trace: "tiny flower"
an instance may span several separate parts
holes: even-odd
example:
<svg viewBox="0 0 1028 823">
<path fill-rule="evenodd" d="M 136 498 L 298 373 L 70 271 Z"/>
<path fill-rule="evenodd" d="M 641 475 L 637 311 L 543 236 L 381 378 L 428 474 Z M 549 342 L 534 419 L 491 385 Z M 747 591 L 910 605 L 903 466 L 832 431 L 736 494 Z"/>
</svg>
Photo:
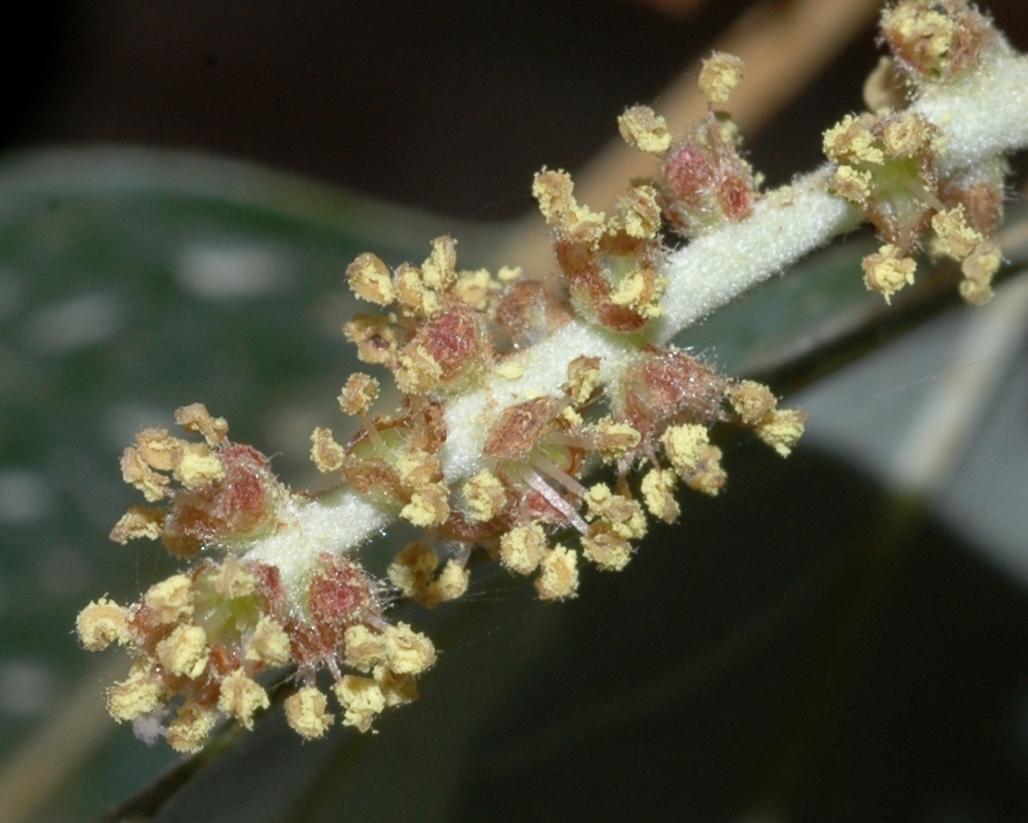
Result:
<svg viewBox="0 0 1028 823">
<path fill-rule="evenodd" d="M 177 751 L 184 753 L 194 753 L 200 750 L 206 742 L 218 719 L 217 711 L 194 703 L 188 704 L 179 710 L 177 717 L 168 728 L 166 738 L 170 746 Z"/>
<path fill-rule="evenodd" d="M 284 706 L 287 722 L 293 730 L 306 739 L 316 739 L 322 737 L 335 721 L 334 715 L 327 711 L 327 697 L 314 686 L 303 687 L 284 701 Z"/>
<path fill-rule="evenodd" d="M 180 574 L 170 577 L 150 587 L 144 597 L 143 601 L 158 622 L 166 624 L 176 622 L 193 614 L 193 608 L 192 581 L 188 576 Z"/>
<path fill-rule="evenodd" d="M 210 652 L 206 644 L 206 634 L 202 628 L 198 626 L 179 625 L 175 628 L 171 635 L 157 644 L 156 649 L 157 658 L 167 671 L 174 675 L 183 676 L 194 679 L 200 676 L 207 664 Z"/>
<path fill-rule="evenodd" d="M 618 119 L 618 125 L 621 136 L 627 144 L 644 152 L 659 154 L 666 152 L 671 143 L 671 136 L 665 119 L 646 106 L 639 105 L 629 108 Z"/>
<path fill-rule="evenodd" d="M 331 429 L 320 427 L 316 427 L 313 432 L 310 439 L 312 444 L 310 455 L 312 461 L 320 472 L 330 474 L 340 471 L 344 464 L 346 454 L 344 448 L 334 440 Z"/>
<path fill-rule="evenodd" d="M 396 298 L 391 278 L 391 273 L 383 261 L 373 254 L 366 253 L 357 257 L 347 268 L 347 275 L 351 290 L 360 298 L 381 306 L 389 306 Z"/>
<path fill-rule="evenodd" d="M 356 372 L 350 376 L 343 388 L 338 399 L 339 405 L 344 414 L 358 416 L 367 414 L 371 406 L 379 396 L 380 388 L 378 381 L 374 378 L 364 373 Z"/>
<path fill-rule="evenodd" d="M 153 672 L 153 664 L 148 660 L 141 660 L 134 663 L 127 678 L 123 681 L 115 684 L 107 690 L 107 710 L 111 717 L 120 722 L 133 720 L 151 712 L 157 707 L 163 695 L 163 691 L 160 681 Z"/>
<path fill-rule="evenodd" d="M 258 683 L 247 676 L 243 669 L 236 669 L 225 677 L 221 682 L 218 709 L 236 719 L 245 729 L 253 729 L 253 717 L 256 711 L 268 708 L 270 701 L 266 691 Z"/>
<path fill-rule="evenodd" d="M 540 563 L 540 572 L 535 581 L 535 587 L 540 600 L 557 600 L 577 597 L 579 578 L 577 566 L 577 553 L 557 544 L 552 550 L 545 553 Z"/>
<path fill-rule="evenodd" d="M 891 303 L 892 296 L 905 286 L 913 284 L 916 262 L 911 258 L 901 256 L 897 247 L 890 244 L 881 246 L 878 252 L 867 256 L 862 262 L 865 283 L 868 289 L 881 292 L 887 303 Z"/>
<path fill-rule="evenodd" d="M 470 580 L 470 573 L 462 566 L 454 560 L 450 559 L 438 577 L 422 589 L 418 595 L 418 601 L 428 608 L 433 608 L 441 603 L 458 599 L 466 593 Z"/>
<path fill-rule="evenodd" d="M 671 469 L 653 469 L 644 476 L 640 486 L 647 509 L 652 515 L 668 523 L 676 522 L 680 514 L 680 508 L 674 496 L 675 488 L 677 484 L 677 476 Z"/>
<path fill-rule="evenodd" d="M 490 471 L 483 469 L 468 481 L 462 489 L 469 518 L 475 521 L 483 522 L 492 520 L 500 514 L 507 505 L 507 491 L 503 483 Z"/>
<path fill-rule="evenodd" d="M 527 526 L 519 526 L 504 534 L 500 541 L 500 560 L 506 567 L 519 574 L 528 575 L 535 571 L 547 551 L 547 542 L 545 533 L 539 524 L 534 524 Z"/>
<path fill-rule="evenodd" d="M 102 597 L 98 600 L 90 603 L 79 614 L 76 621 L 76 631 L 83 646 L 90 651 L 100 651 L 112 643 L 125 644 L 132 640 L 129 628 L 130 614 L 128 610 L 112 601 Z"/>
<path fill-rule="evenodd" d="M 419 674 L 431 667 L 436 661 L 436 653 L 432 643 L 425 635 L 414 631 L 405 622 L 390 627 L 385 631 L 385 643 L 386 663 L 392 671 L 398 674 Z"/>
<path fill-rule="evenodd" d="M 703 60 L 698 80 L 698 85 L 701 92 L 711 103 L 726 103 L 732 92 L 742 83 L 744 70 L 744 63 L 741 58 L 722 52 L 715 51 L 709 58 Z"/>
<path fill-rule="evenodd" d="M 354 727 L 363 732 L 370 730 L 374 718 L 386 708 L 386 699 L 376 679 L 346 675 L 333 688 L 335 695 L 345 710 L 343 724 Z"/>
<path fill-rule="evenodd" d="M 165 515 L 164 511 L 159 509 L 149 509 L 140 505 L 132 505 L 118 521 L 110 533 L 110 537 L 113 541 L 125 545 L 129 540 L 143 538 L 153 540 L 157 539 L 161 536 Z"/>
</svg>

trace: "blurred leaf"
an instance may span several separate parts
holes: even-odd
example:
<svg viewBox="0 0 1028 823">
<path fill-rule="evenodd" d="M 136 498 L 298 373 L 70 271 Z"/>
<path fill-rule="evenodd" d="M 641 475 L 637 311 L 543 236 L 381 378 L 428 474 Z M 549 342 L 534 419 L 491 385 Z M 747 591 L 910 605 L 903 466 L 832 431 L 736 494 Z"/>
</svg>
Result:
<svg viewBox="0 0 1028 823">
<path fill-rule="evenodd" d="M 317 423 L 342 423 L 332 401 L 343 379 L 357 364 L 339 329 L 355 307 L 343 284 L 345 267 L 358 253 L 372 248 L 392 264 L 426 257 L 429 239 L 447 231 L 461 237 L 462 262 L 474 262 L 475 247 L 485 245 L 490 231 L 420 214 L 248 164 L 181 153 L 135 149 L 33 152 L 0 161 L 0 542 L 0 608 L 4 629 L 0 642 L 0 747 L 8 754 L 54 711 L 82 675 L 96 679 L 99 705 L 109 663 L 82 653 L 70 632 L 79 607 L 103 593 L 131 602 L 171 564 L 154 545 L 118 547 L 106 538 L 111 525 L 136 496 L 119 481 L 118 456 L 142 425 L 170 425 L 172 409 L 198 399 L 229 420 L 238 439 L 289 455 L 275 462 L 286 478 L 304 481 L 309 430 Z M 149 751 L 121 727 L 96 755 L 86 772 L 53 808 L 71 819 L 89 818 L 148 779 L 171 758 L 163 746 Z"/>
<path fill-rule="evenodd" d="M 101 149 L 28 153 L 0 162 L 0 541 L 0 609 L 5 630 L 0 642 L 0 747 L 9 754 L 84 676 L 107 682 L 104 661 L 80 652 L 70 633 L 77 609 L 103 592 L 130 601 L 172 565 L 154 545 L 115 546 L 106 538 L 111 525 L 136 496 L 120 482 L 116 460 L 135 432 L 145 425 L 170 425 L 173 408 L 197 400 L 229 419 L 235 438 L 274 454 L 283 478 L 301 485 L 318 481 L 307 460 L 308 434 L 315 425 L 344 425 L 333 400 L 344 377 L 358 365 L 338 329 L 357 306 L 342 285 L 344 268 L 361 251 L 373 250 L 391 264 L 425 258 L 430 238 L 448 232 L 459 239 L 460 265 L 474 266 L 501 246 L 502 231 L 428 216 L 239 162 L 153 149 Z M 905 296 L 894 313 L 863 287 L 858 262 L 871 246 L 860 238 L 818 254 L 784 278 L 777 278 L 683 335 L 678 343 L 706 352 L 729 374 L 785 372 L 810 362 L 806 380 L 870 344 L 861 333 L 888 318 L 896 332 L 953 299 L 952 277 L 928 278 Z M 514 673 L 560 642 L 560 609 L 534 604 L 525 582 L 509 581 L 495 569 L 480 570 L 475 597 L 446 611 L 416 617 L 420 625 L 434 624 L 442 649 L 476 650 L 478 693 L 461 695 L 456 715 L 423 714 L 416 706 L 385 720 L 374 746 L 381 787 L 389 785 L 409 734 L 453 740 L 456 760 L 486 714 L 513 697 Z M 211 767 L 211 776 L 248 786 L 258 807 L 304 814 L 322 792 L 333 796 L 345 765 L 365 757 L 373 743 L 342 730 L 320 748 L 299 746 L 276 714 Z M 172 759 L 163 746 L 150 751 L 112 723 L 112 737 L 50 804 L 53 816 L 87 819 L 141 786 Z M 454 790 L 453 768 L 441 753 L 419 785 L 443 809 Z M 468 689 L 461 670 L 440 668 L 425 689 Z M 282 745 L 298 752 L 291 767 L 268 771 L 261 758 Z M 461 724 L 450 739 L 438 725 Z M 833 346 L 836 360 L 822 357 Z"/>
</svg>

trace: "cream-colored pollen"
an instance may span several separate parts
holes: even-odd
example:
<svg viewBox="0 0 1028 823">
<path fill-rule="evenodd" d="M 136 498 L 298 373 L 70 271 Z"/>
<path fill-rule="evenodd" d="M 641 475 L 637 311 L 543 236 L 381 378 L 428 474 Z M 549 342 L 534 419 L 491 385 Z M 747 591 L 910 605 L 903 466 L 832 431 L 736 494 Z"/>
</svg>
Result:
<svg viewBox="0 0 1028 823">
<path fill-rule="evenodd" d="M 154 710 L 160 702 L 162 689 L 159 681 L 153 672 L 151 661 L 137 661 L 132 667 L 127 678 L 123 681 L 112 686 L 107 691 L 107 712 L 118 722 L 131 721 Z"/>
<path fill-rule="evenodd" d="M 497 273 L 497 279 L 502 283 L 511 283 L 521 278 L 523 273 L 521 266 L 516 266 L 512 267 L 508 266 L 502 266 Z"/>
<path fill-rule="evenodd" d="M 284 701 L 284 708 L 287 722 L 293 730 L 306 739 L 316 739 L 322 737 L 334 722 L 335 716 L 327 711 L 327 698 L 315 686 L 308 686 L 299 690 Z"/>
<path fill-rule="evenodd" d="M 392 671 L 398 674 L 419 674 L 432 666 L 436 661 L 436 653 L 432 643 L 424 634 L 413 631 L 408 624 L 400 623 L 395 626 L 391 626 L 385 632 L 386 663 Z"/>
<path fill-rule="evenodd" d="M 156 655 L 163 667 L 173 675 L 182 676 L 194 679 L 200 676 L 206 667 L 210 651 L 206 644 L 206 634 L 202 627 L 190 625 L 179 625 L 167 638 L 156 644 Z"/>
<path fill-rule="evenodd" d="M 350 287 L 357 297 L 381 306 L 386 306 L 392 303 L 396 297 L 390 270 L 382 260 L 373 254 L 365 253 L 357 257 L 347 268 L 347 274 Z"/>
<path fill-rule="evenodd" d="M 583 537 L 581 542 L 583 555 L 603 571 L 622 571 L 630 561 L 632 556 L 631 545 L 625 537 L 609 532 L 600 532 L 590 537 Z"/>
<path fill-rule="evenodd" d="M 720 449 L 709 444 L 702 447 L 696 469 L 684 479 L 687 485 L 694 490 L 712 496 L 716 496 L 724 486 L 726 481 L 726 474 L 720 464 L 722 454 Z"/>
<path fill-rule="evenodd" d="M 881 247 L 878 252 L 865 257 L 862 262 L 865 284 L 868 289 L 881 292 L 887 303 L 891 303 L 891 297 L 906 285 L 913 284 L 916 263 L 912 258 L 900 256 L 898 248 L 890 243 Z"/>
<path fill-rule="evenodd" d="M 488 270 L 484 269 L 473 271 L 463 271 L 459 273 L 453 292 L 465 303 L 478 311 L 486 311 L 490 304 L 490 299 L 494 294 L 497 283 L 492 278 Z"/>
<path fill-rule="evenodd" d="M 407 597 L 413 597 L 431 582 L 432 576 L 439 564 L 439 559 L 436 553 L 420 542 L 415 542 L 407 545 L 394 559 L 387 569 L 387 575 L 391 583 L 399 589 Z"/>
<path fill-rule="evenodd" d="M 662 311 L 659 301 L 668 282 L 651 269 L 641 269 L 630 273 L 621 280 L 612 291 L 610 298 L 612 303 L 630 308 L 646 318 L 659 317 Z"/>
<path fill-rule="evenodd" d="M 627 193 L 619 198 L 616 205 L 616 210 L 620 224 L 628 236 L 639 239 L 654 239 L 661 228 L 661 212 L 656 189 L 649 185 L 638 185 L 630 188 Z"/>
<path fill-rule="evenodd" d="M 599 367 L 601 360 L 596 357 L 579 356 L 569 363 L 567 369 L 567 381 L 562 388 L 576 405 L 584 404 L 592 395 L 600 383 L 601 375 Z"/>
<path fill-rule="evenodd" d="M 131 641 L 129 626 L 130 615 L 129 610 L 102 596 L 98 601 L 91 602 L 77 614 L 76 631 L 80 641 L 88 651 L 100 651 L 112 643 L 125 644 Z"/>
<path fill-rule="evenodd" d="M 380 392 L 379 382 L 374 378 L 364 373 L 356 372 L 349 377 L 338 398 L 339 405 L 344 414 L 356 416 L 367 414 Z"/>
<path fill-rule="evenodd" d="M 170 483 L 167 477 L 153 470 L 146 462 L 137 448 L 128 446 L 124 451 L 121 460 L 121 468 L 124 481 L 143 493 L 145 499 L 150 502 L 155 502 L 163 498 Z"/>
<path fill-rule="evenodd" d="M 608 416 L 596 422 L 590 429 L 595 438 L 596 448 L 605 462 L 612 462 L 625 456 L 639 445 L 641 438 L 640 433 L 627 423 L 618 423 Z"/>
<path fill-rule="evenodd" d="M 951 48 L 956 27 L 955 22 L 945 15 L 933 10 L 909 3 L 899 5 L 894 9 L 884 12 L 882 20 L 883 28 L 893 29 L 905 40 L 909 42 L 920 41 L 929 56 L 938 59 L 946 56 Z"/>
<path fill-rule="evenodd" d="M 621 495 L 612 493 L 605 484 L 599 483 L 590 488 L 584 498 L 589 510 L 588 519 L 593 520 L 599 517 L 611 532 L 625 539 L 639 539 L 645 535 L 647 527 L 643 510 L 637 502 Z"/>
<path fill-rule="evenodd" d="M 175 469 L 175 478 L 188 489 L 193 490 L 208 485 L 225 477 L 224 467 L 218 456 L 210 451 L 210 447 L 205 444 L 195 443 L 186 443 L 183 447 Z"/>
<path fill-rule="evenodd" d="M 397 270 L 394 276 L 394 284 L 399 302 L 407 312 L 422 316 L 427 316 L 438 312 L 441 306 L 438 294 L 425 283 L 423 272 L 419 269 L 404 263 Z"/>
<path fill-rule="evenodd" d="M 415 488 L 431 484 L 441 477 L 442 471 L 442 465 L 438 456 L 424 451 L 414 450 L 401 454 L 397 459 L 395 465 L 400 481 L 406 486 Z"/>
<path fill-rule="evenodd" d="M 340 471 L 344 465 L 345 457 L 345 450 L 334 438 L 331 428 L 316 427 L 310 436 L 311 444 L 310 457 L 320 473 L 330 474 Z"/>
<path fill-rule="evenodd" d="M 247 642 L 244 649 L 244 656 L 246 660 L 260 662 L 271 668 L 275 668 L 286 665 L 291 658 L 291 645 L 289 636 L 280 623 L 270 616 L 265 614 L 260 617 L 250 638 Z"/>
<path fill-rule="evenodd" d="M 840 165 L 835 171 L 829 182 L 829 187 L 832 192 L 861 207 L 866 207 L 871 194 L 873 177 L 869 171 L 859 171 L 848 165 Z"/>
<path fill-rule="evenodd" d="M 1003 259 L 999 244 L 993 240 L 986 240 L 979 244 L 976 248 L 963 262 L 961 267 L 964 278 L 960 284 L 959 290 L 964 300 L 973 305 L 983 305 L 993 298 L 994 293 L 991 287 L 992 278 L 1002 265 Z"/>
<path fill-rule="evenodd" d="M 863 121 L 847 114 L 841 122 L 824 133 L 823 148 L 828 158 L 841 164 L 852 162 L 863 162 L 877 165 L 884 162 L 884 153 L 874 145 L 875 141 L 874 136 Z"/>
<path fill-rule="evenodd" d="M 345 660 L 346 664 L 360 671 L 370 671 L 377 666 L 387 661 L 388 657 L 385 634 L 374 631 L 363 625 L 358 624 L 347 629 L 344 636 L 345 648 Z"/>
<path fill-rule="evenodd" d="M 440 603 L 458 599 L 466 593 L 470 579 L 470 573 L 454 560 L 450 559 L 436 580 L 427 585 L 419 594 L 417 599 L 423 605 L 429 608 L 433 608 Z"/>
<path fill-rule="evenodd" d="M 424 283 L 429 288 L 439 292 L 446 290 L 456 282 L 456 273 L 455 269 L 456 259 L 456 240 L 448 236 L 444 236 L 433 239 L 431 255 L 424 261 L 421 269 Z"/>
<path fill-rule="evenodd" d="M 547 539 L 542 527 L 537 524 L 516 527 L 502 536 L 500 542 L 500 558 L 503 565 L 515 572 L 524 575 L 531 574 L 538 566 L 547 549 Z"/>
<path fill-rule="evenodd" d="M 174 437 L 165 429 L 147 428 L 136 435 L 137 447 L 144 461 L 155 470 L 167 472 L 172 470 L 175 465 L 177 452 L 184 441 Z"/>
<path fill-rule="evenodd" d="M 182 618 L 191 616 L 193 612 L 191 582 L 188 576 L 179 574 L 168 578 L 150 587 L 144 597 L 144 603 L 151 611 L 157 622 L 165 624 L 176 622 Z"/>
<path fill-rule="evenodd" d="M 237 558 L 229 556 L 218 566 L 216 572 L 209 578 L 214 591 L 222 597 L 228 599 L 247 597 L 253 594 L 257 588 L 257 578 L 245 569 L 242 564 Z"/>
<path fill-rule="evenodd" d="M 194 753 L 200 750 L 206 742 L 218 719 L 218 713 L 214 709 L 192 704 L 181 708 L 177 717 L 169 726 L 166 738 L 168 743 L 173 749 L 182 753 Z"/>
<path fill-rule="evenodd" d="M 417 489 L 411 496 L 410 502 L 401 509 L 400 516 L 417 526 L 426 528 L 443 524 L 449 516 L 450 510 L 448 502 L 449 490 L 444 483 L 436 483 L 423 486 Z"/>
<path fill-rule="evenodd" d="M 741 58 L 727 53 L 715 51 L 710 58 L 703 60 L 698 80 L 698 86 L 702 94 L 712 103 L 723 103 L 727 101 L 732 93 L 742 82 L 744 73 L 744 63 Z"/>
<path fill-rule="evenodd" d="M 204 404 L 200 403 L 196 403 L 177 409 L 174 414 L 175 423 L 185 430 L 193 433 L 202 434 L 208 446 L 213 448 L 224 444 L 228 433 L 229 427 L 226 420 L 220 417 L 216 418 L 210 415 Z"/>
<path fill-rule="evenodd" d="M 577 596 L 579 577 L 576 552 L 557 544 L 553 549 L 545 554 L 540 563 L 540 572 L 534 583 L 538 597 L 543 600 L 563 599 Z"/>
<path fill-rule="evenodd" d="M 731 405 L 745 425 L 752 426 L 760 422 L 766 414 L 776 407 L 777 401 L 774 395 L 767 386 L 754 381 L 744 380 L 730 386 L 726 393 Z"/>
<path fill-rule="evenodd" d="M 234 717 L 245 728 L 249 730 L 253 728 L 253 717 L 256 711 L 268 708 L 270 704 L 268 694 L 261 685 L 246 675 L 244 669 L 236 669 L 221 680 L 218 706 L 219 710 Z"/>
<path fill-rule="evenodd" d="M 667 469 L 663 470 L 653 469 L 644 476 L 641 482 L 641 490 L 647 510 L 654 516 L 668 523 L 674 523 L 680 515 L 680 508 L 674 495 L 675 488 L 677 484 L 677 476 L 673 470 Z"/>
<path fill-rule="evenodd" d="M 594 212 L 586 206 L 575 203 L 570 209 L 563 213 L 560 222 L 560 230 L 570 240 L 584 244 L 595 249 L 606 232 L 606 215 L 602 212 Z"/>
<path fill-rule="evenodd" d="M 140 505 L 132 505 L 115 525 L 110 534 L 110 539 L 123 545 L 132 539 L 158 539 L 161 534 L 165 515 L 163 511 L 155 509 L 149 509 Z"/>
<path fill-rule="evenodd" d="M 939 212 L 933 216 L 931 224 L 938 240 L 937 247 L 940 252 L 961 261 L 971 254 L 983 239 L 982 235 L 966 224 L 964 205 L 959 205 L 955 208 Z"/>
<path fill-rule="evenodd" d="M 561 413 L 561 417 L 573 427 L 578 427 L 582 425 L 585 419 L 572 407 L 568 405 Z"/>
<path fill-rule="evenodd" d="M 544 169 L 533 177 L 532 194 L 537 201 L 540 211 L 549 224 L 556 223 L 561 215 L 570 209 L 575 203 L 573 195 L 573 185 L 570 175 L 562 170 L 548 170 Z"/>
<path fill-rule="evenodd" d="M 418 342 L 405 348 L 399 358 L 399 366 L 394 375 L 398 386 L 405 394 L 423 394 L 432 390 L 438 386 L 443 374 L 442 368 L 423 345 Z"/>
<path fill-rule="evenodd" d="M 644 152 L 660 154 L 668 150 L 671 143 L 671 135 L 664 117 L 656 114 L 650 107 L 640 105 L 629 108 L 618 119 L 619 132 L 627 144 Z"/>
<path fill-rule="evenodd" d="M 363 732 L 370 730 L 374 718 L 386 708 L 386 698 L 375 679 L 348 675 L 334 685 L 333 690 L 338 700 L 345 710 L 343 724 L 354 727 Z"/>
<path fill-rule="evenodd" d="M 903 112 L 895 116 L 887 118 L 882 129 L 882 141 L 887 153 L 895 157 L 912 157 L 918 153 L 924 148 L 932 144 L 934 135 L 931 127 L 927 120 L 918 113 L 910 112 Z"/>
<path fill-rule="evenodd" d="M 709 435 L 706 428 L 697 424 L 687 424 L 680 426 L 672 426 L 665 431 L 662 437 L 666 455 L 681 477 L 697 470 L 702 457 L 704 448 L 709 442 Z"/>
<path fill-rule="evenodd" d="M 494 369 L 494 373 L 501 378 L 508 380 L 515 380 L 524 375 L 524 368 L 523 364 L 510 358 L 502 363 Z"/>
<path fill-rule="evenodd" d="M 412 675 L 406 674 L 401 675 L 397 674 L 384 665 L 374 667 L 374 677 L 383 695 L 386 707 L 392 707 L 412 702 L 419 697 L 416 680 Z"/>
<path fill-rule="evenodd" d="M 493 474 L 485 468 L 465 483 L 462 489 L 468 517 L 471 521 L 483 522 L 490 521 L 503 511 L 507 503 L 507 493 L 504 484 Z"/>
<path fill-rule="evenodd" d="M 358 359 L 362 362 L 373 364 L 387 363 L 394 357 L 398 347 L 397 331 L 389 318 L 377 315 L 362 315 L 354 318 L 345 324 L 343 328 L 344 335 L 347 340 L 357 346 Z"/>
<path fill-rule="evenodd" d="M 776 409 L 768 414 L 766 418 L 755 428 L 755 432 L 761 440 L 773 448 L 781 457 L 788 457 L 803 433 L 808 415 L 803 409 Z"/>
</svg>

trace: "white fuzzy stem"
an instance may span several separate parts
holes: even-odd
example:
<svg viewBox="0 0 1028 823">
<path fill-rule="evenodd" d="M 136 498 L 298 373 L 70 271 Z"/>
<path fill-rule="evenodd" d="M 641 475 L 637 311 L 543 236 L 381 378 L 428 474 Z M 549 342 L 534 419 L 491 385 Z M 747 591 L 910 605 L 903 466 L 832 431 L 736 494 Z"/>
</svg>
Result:
<svg viewBox="0 0 1028 823">
<path fill-rule="evenodd" d="M 739 295 L 784 269 L 833 238 L 856 227 L 862 219 L 860 213 L 844 200 L 828 193 L 825 188 L 827 173 L 822 170 L 798 179 L 792 186 L 773 192 L 756 203 L 750 216 L 743 221 L 726 225 L 698 238 L 668 256 L 664 272 L 669 284 L 662 300 L 664 311 L 654 331 L 655 342 L 665 344 L 682 330 Z"/>
<path fill-rule="evenodd" d="M 826 192 L 824 168 L 760 199 L 747 219 L 717 228 L 668 256 L 664 273 L 669 283 L 662 302 L 664 312 L 649 338 L 663 345 L 688 326 L 858 224 L 862 215 L 845 201 Z M 444 413 L 449 434 L 442 453 L 445 478 L 453 485 L 471 476 L 483 466 L 483 448 L 488 432 L 504 409 L 537 396 L 560 395 L 570 361 L 582 355 L 601 358 L 602 381 L 611 382 L 635 356 L 639 344 L 575 319 L 549 338 L 515 356 L 524 373 L 514 380 L 492 375 L 483 387 L 451 399 Z M 942 130 L 946 141 L 938 166 L 945 175 L 1028 145 L 1028 60 L 999 43 L 981 70 L 961 81 L 928 89 L 913 107 Z M 291 525 L 258 542 L 246 556 L 278 566 L 287 585 L 299 580 L 319 553 L 349 553 L 388 524 L 395 515 L 368 502 L 350 489 L 338 489 L 294 507 Z"/>
</svg>

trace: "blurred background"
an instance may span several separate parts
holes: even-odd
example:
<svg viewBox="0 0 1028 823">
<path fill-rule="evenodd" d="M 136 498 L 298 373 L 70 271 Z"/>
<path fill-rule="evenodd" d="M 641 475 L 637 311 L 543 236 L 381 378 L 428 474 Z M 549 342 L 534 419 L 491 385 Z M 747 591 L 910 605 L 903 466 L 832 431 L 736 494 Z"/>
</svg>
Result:
<svg viewBox="0 0 1028 823">
<path fill-rule="evenodd" d="M 272 455 L 283 478 L 302 487 L 320 482 L 306 460 L 312 427 L 345 428 L 333 398 L 355 362 L 338 329 L 355 308 L 341 282 L 346 263 L 368 249 L 392 263 L 424 259 L 430 237 L 453 233 L 462 266 L 524 263 L 530 275 L 543 277 L 550 266 L 542 223 L 529 196 L 531 174 L 544 165 L 572 170 L 583 200 L 601 209 L 644 164 L 614 143 L 617 115 L 628 104 L 654 101 L 680 132 L 704 111 L 693 89 L 696 61 L 716 44 L 747 58 L 747 81 L 728 107 L 746 131 L 751 162 L 774 186 L 820 163 L 821 131 L 861 105 L 862 81 L 878 61 L 870 0 L 458 2 L 38 3 L 25 24 L 9 28 L 7 104 L 0 119 L 0 665 L 0 822 L 94 820 L 178 762 L 163 746 L 148 748 L 102 713 L 102 691 L 125 667 L 118 655 L 86 655 L 70 633 L 78 608 L 103 593 L 128 602 L 174 566 L 152 545 L 115 546 L 105 535 L 135 494 L 120 482 L 117 456 L 143 425 L 170 425 L 173 408 L 198 400 L 229 420 L 234 437 Z M 763 376 L 811 411 L 810 437 L 788 462 L 724 433 L 730 491 L 714 500 L 683 497 L 683 524 L 657 529 L 622 575 L 585 572 L 580 600 L 556 606 L 535 603 L 528 585 L 480 567 L 468 598 L 437 613 L 405 612 L 445 652 L 417 703 L 385 718 L 376 737 L 338 728 L 326 741 L 301 746 L 277 710 L 176 792 L 150 792 L 117 819 L 261 821 L 601 819 L 1018 821 L 1028 813 L 1028 374 L 1024 356 L 1025 278 L 1011 278 L 998 313 L 975 315 L 924 285 L 891 322 L 860 284 L 859 261 L 870 239 L 860 233 L 682 338 L 730 373 Z M 988 8 L 1018 48 L 1028 49 L 1028 19 L 1021 0 L 994 0 Z M 1024 244 L 1023 161 L 1014 161 L 1009 257 Z M 395 533 L 369 554 L 380 565 L 403 535 Z"/>
</svg>

